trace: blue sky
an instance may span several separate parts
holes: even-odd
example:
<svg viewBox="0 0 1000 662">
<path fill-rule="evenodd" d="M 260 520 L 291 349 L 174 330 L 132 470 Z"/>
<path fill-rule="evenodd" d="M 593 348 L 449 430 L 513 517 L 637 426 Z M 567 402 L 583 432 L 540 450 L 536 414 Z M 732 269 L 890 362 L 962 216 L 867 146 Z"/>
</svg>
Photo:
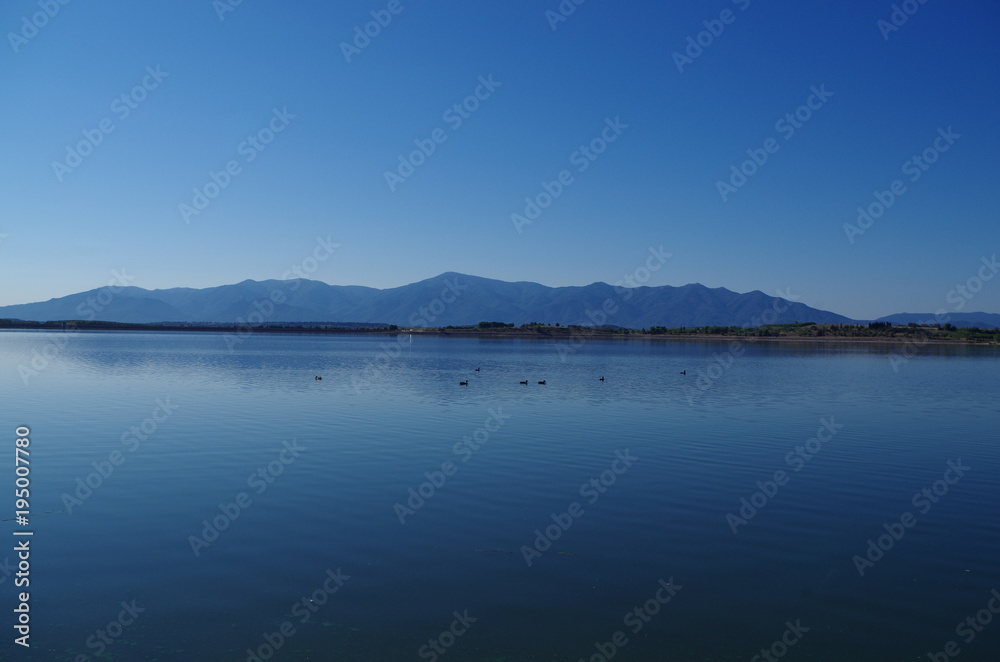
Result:
<svg viewBox="0 0 1000 662">
<path fill-rule="evenodd" d="M 394 287 L 449 271 L 556 286 L 618 281 L 644 264 L 651 246 L 673 255 L 646 285 L 702 284 L 736 290 L 789 291 L 809 305 L 859 318 L 957 308 L 951 290 L 974 279 L 963 309 L 1000 312 L 1000 279 L 982 265 L 998 252 L 996 161 L 1000 8 L 993 2 L 900 2 L 898 15 L 890 2 L 610 2 L 606 0 L 490 3 L 406 1 L 289 2 L 188 0 L 133 3 L 12 0 L 1 8 L 4 156 L 0 163 L 0 305 L 43 300 L 105 285 L 117 269 L 145 288 L 196 287 L 281 277 L 291 266 L 307 264 L 310 277 L 330 283 Z M 570 182 L 530 224 L 511 221 L 563 171 Z M 844 232 L 858 217 L 857 207 L 886 208 L 861 234 Z M 311 264 L 317 236 L 340 244 L 328 259 Z M 387 24 L 367 26 L 372 36 L 345 50 L 375 17 Z M 765 162 L 745 164 L 746 180 L 729 178 L 753 154 Z M 552 19 L 560 4 L 576 8 L 564 21 Z M 196 189 L 214 196 L 198 211 Z M 596 140 L 593 161 L 577 151 Z M 432 153 L 410 159 L 419 141 Z M 926 153 L 933 164 L 906 163 Z M 400 157 L 420 165 L 399 171 Z"/>
</svg>

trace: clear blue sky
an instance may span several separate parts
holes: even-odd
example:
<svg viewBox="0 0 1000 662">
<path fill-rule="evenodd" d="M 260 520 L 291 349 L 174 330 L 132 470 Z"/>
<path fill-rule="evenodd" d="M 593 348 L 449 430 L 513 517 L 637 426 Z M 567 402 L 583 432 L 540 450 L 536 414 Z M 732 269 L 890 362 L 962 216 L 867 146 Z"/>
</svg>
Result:
<svg viewBox="0 0 1000 662">
<path fill-rule="evenodd" d="M 310 276 L 328 283 L 394 287 L 450 271 L 557 286 L 617 281 L 644 263 L 651 245 L 673 254 L 647 285 L 699 283 L 739 291 L 789 289 L 807 304 L 859 318 L 956 308 L 947 295 L 1000 249 L 997 184 L 1000 11 L 995 1 L 926 2 L 885 38 L 877 23 L 891 20 L 891 2 L 618 2 L 587 0 L 553 30 L 545 10 L 558 10 L 559 2 L 398 1 L 399 13 L 347 61 L 342 45 L 390 4 L 387 0 L 281 3 L 247 0 L 218 16 L 227 1 L 69 2 L 48 18 L 35 0 L 10 0 L 0 8 L 3 142 L 0 164 L 0 305 L 38 301 L 104 285 L 121 269 L 143 288 L 202 287 L 278 277 L 313 253 L 317 235 L 341 244 Z M 565 169 L 574 179 L 534 222 L 517 232 L 511 217 Z M 906 189 L 864 233 L 849 241 L 843 226 L 897 179 Z M 724 201 L 717 184 L 771 137 L 778 149 Z M 181 208 L 231 160 L 239 170 L 207 207 L 185 221 Z M 437 129 L 444 141 L 392 191 L 384 176 Z M 572 153 L 601 135 L 606 118 L 628 125 L 582 173 Z M 985 283 L 963 309 L 1000 312 L 1000 277 Z M 794 132 L 776 122 L 809 101 L 812 87 L 829 91 Z M 275 109 L 293 114 L 262 150 L 243 142 L 270 124 Z M 722 34 L 700 36 L 705 48 L 679 70 L 674 55 L 706 29 L 704 20 Z M 914 182 L 905 162 L 928 149 L 936 159 Z M 481 88 L 465 119 L 447 111 L 477 91 L 480 76 L 501 85 Z M 86 136 L 102 138 L 78 163 L 67 156 Z M 961 137 L 937 141 L 939 130 L 948 128 Z"/>
</svg>

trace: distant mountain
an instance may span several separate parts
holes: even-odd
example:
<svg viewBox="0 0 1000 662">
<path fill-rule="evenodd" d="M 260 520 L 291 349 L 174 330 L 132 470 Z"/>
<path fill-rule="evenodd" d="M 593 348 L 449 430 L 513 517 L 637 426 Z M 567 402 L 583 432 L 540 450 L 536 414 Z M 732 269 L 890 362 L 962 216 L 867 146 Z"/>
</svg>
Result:
<svg viewBox="0 0 1000 662">
<path fill-rule="evenodd" d="M 37 321 L 81 319 L 137 323 L 183 322 L 241 323 L 342 321 L 396 324 L 403 327 L 466 325 L 488 320 L 520 324 L 536 322 L 641 328 L 651 327 L 752 326 L 765 322 L 853 323 L 852 319 L 754 291 L 742 295 L 723 288 L 709 288 L 699 285 L 622 288 L 599 282 L 584 286 L 553 288 L 530 282 L 508 282 L 454 273 L 447 273 L 401 287 L 380 290 L 358 286 L 337 286 L 305 279 L 252 281 L 203 289 L 177 288 L 152 291 L 136 287 L 101 288 L 43 302 L 0 307 L 0 317 Z"/>
<path fill-rule="evenodd" d="M 957 327 L 1000 328 L 1000 314 L 980 312 L 970 312 L 968 313 L 948 313 L 947 322 Z M 928 323 L 933 324 L 937 323 L 934 313 L 900 313 L 882 317 L 875 321 L 889 322 L 895 325 L 903 325 L 911 323 L 923 324 Z"/>
</svg>

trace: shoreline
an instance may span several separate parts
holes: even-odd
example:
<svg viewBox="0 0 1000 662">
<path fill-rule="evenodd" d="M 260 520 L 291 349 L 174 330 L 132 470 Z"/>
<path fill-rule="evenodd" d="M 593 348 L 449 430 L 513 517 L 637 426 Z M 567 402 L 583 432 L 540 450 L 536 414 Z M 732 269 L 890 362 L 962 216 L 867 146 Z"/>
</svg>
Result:
<svg viewBox="0 0 1000 662">
<path fill-rule="evenodd" d="M 778 343 L 920 345 L 939 345 L 1000 346 L 998 340 L 987 338 L 936 337 L 930 334 L 940 331 L 931 327 L 912 329 L 901 327 L 891 335 L 856 336 L 840 335 L 778 335 L 689 333 L 653 333 L 597 331 L 575 327 L 540 327 L 521 329 L 425 328 L 365 328 L 269 326 L 158 325 L 121 323 L 65 321 L 41 323 L 1 320 L 0 331 L 87 332 L 160 332 L 231 333 L 243 337 L 255 333 L 280 333 L 300 335 L 330 335 L 421 336 L 476 338 L 585 341 L 590 340 L 709 342 L 735 342 L 745 344 L 754 344 L 764 342 Z"/>
<path fill-rule="evenodd" d="M 693 341 L 738 342 L 753 344 L 764 342 L 789 343 L 827 343 L 850 344 L 862 343 L 873 344 L 924 344 L 990 346 L 1000 346 L 997 341 L 953 338 L 920 338 L 916 343 L 912 336 L 879 337 L 821 336 L 770 336 L 719 334 L 650 334 L 634 333 L 630 334 L 594 332 L 590 333 L 564 333 L 566 334 L 483 332 L 471 331 L 465 332 L 433 330 L 398 331 L 396 335 L 409 334 L 418 335 L 515 339 L 519 338 L 556 340 L 563 339 L 619 340 L 624 341 L 635 340 L 688 342 Z"/>
</svg>

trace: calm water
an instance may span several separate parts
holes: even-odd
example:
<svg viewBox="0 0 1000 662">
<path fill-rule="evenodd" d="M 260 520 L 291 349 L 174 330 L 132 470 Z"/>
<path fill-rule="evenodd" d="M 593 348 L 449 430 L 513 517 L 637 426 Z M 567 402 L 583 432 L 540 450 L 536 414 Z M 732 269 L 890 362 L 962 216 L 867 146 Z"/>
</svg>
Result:
<svg viewBox="0 0 1000 662">
<path fill-rule="evenodd" d="M 31 650 L 13 645 L 14 576 L 0 568 L 0 597 L 6 618 L 0 658 L 29 660 L 248 660 L 248 649 L 275 660 L 600 660 L 614 652 L 614 660 L 749 660 L 764 648 L 789 660 L 926 660 L 954 640 L 963 661 L 998 659 L 1000 618 L 989 611 L 992 589 L 1000 589 L 998 496 L 1000 355 L 994 348 L 928 348 L 893 372 L 884 346 L 748 344 L 730 366 L 724 343 L 590 341 L 566 355 L 549 341 L 420 338 L 389 348 L 385 337 L 254 335 L 229 351 L 223 334 L 9 333 L 0 334 L 0 438 L 6 446 L 2 509 L 12 517 L 15 427 L 31 427 Z M 0 560 L 16 564 L 14 522 L 5 520 Z M 978 611 L 981 624 L 955 628 Z M 884 544 L 861 564 L 869 543 Z"/>
</svg>

